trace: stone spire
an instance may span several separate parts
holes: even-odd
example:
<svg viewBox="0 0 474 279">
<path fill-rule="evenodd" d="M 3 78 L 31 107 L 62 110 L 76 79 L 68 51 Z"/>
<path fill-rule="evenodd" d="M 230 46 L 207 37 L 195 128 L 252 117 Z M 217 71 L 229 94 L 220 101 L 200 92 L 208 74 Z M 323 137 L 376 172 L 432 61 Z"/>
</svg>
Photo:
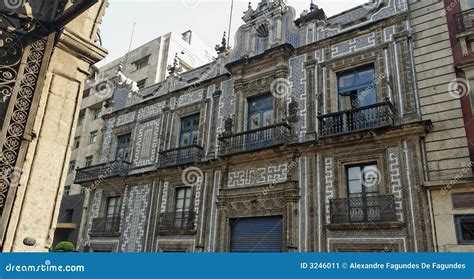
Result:
<svg viewBox="0 0 474 279">
<path fill-rule="evenodd" d="M 171 76 L 175 76 L 182 72 L 183 70 L 183 69 L 180 64 L 178 56 L 178 52 L 177 54 L 176 52 L 174 60 L 172 65 L 170 65 L 167 67 L 168 71 Z"/>
<path fill-rule="evenodd" d="M 221 43 L 221 45 L 216 45 L 215 49 L 219 55 L 220 54 L 223 53 L 227 51 L 227 47 L 226 32 L 224 31 Z"/>
<path fill-rule="evenodd" d="M 318 9 L 318 6 L 315 4 L 314 4 L 313 0 L 311 0 L 310 9 L 309 7 L 310 12 L 314 12 L 313 11 Z"/>
</svg>

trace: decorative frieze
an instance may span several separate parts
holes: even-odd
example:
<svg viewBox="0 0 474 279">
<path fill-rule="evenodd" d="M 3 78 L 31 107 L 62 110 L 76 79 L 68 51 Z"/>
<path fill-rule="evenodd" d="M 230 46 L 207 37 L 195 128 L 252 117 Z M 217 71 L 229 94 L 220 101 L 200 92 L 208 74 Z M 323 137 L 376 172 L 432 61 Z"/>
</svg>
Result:
<svg viewBox="0 0 474 279">
<path fill-rule="evenodd" d="M 388 151 L 389 161 L 390 179 L 391 187 L 391 191 L 394 196 L 395 200 L 395 206 L 397 213 L 397 218 L 399 221 L 403 221 L 403 216 L 402 205 L 403 201 L 402 188 L 401 180 L 400 165 L 400 156 L 398 148 L 390 148 Z"/>
<path fill-rule="evenodd" d="M 121 115 L 117 117 L 116 127 L 119 127 L 124 125 L 129 124 L 135 121 L 136 112 L 134 111 L 133 111 L 126 114 Z"/>
<path fill-rule="evenodd" d="M 333 182 L 334 176 L 334 159 L 332 158 L 325 158 L 325 181 L 326 203 L 326 221 L 328 225 L 330 222 L 330 200 L 335 198 L 334 187 L 333 185 L 334 181 Z"/>
<path fill-rule="evenodd" d="M 161 202 L 160 213 L 164 213 L 166 212 L 167 202 L 169 186 L 169 182 L 164 182 L 162 193 L 162 198 Z"/>
<path fill-rule="evenodd" d="M 102 197 L 103 190 L 99 189 L 96 189 L 92 200 L 92 204 L 89 211 L 87 224 L 85 238 L 84 242 L 84 246 L 89 245 L 90 243 L 90 233 L 92 226 L 93 221 L 94 219 L 99 217 L 99 214 Z"/>
<path fill-rule="evenodd" d="M 155 104 L 142 108 L 138 111 L 138 115 L 137 117 L 138 121 L 139 121 L 153 117 L 157 116 L 162 113 L 163 109 L 166 105 L 166 102 L 165 101 Z"/>
<path fill-rule="evenodd" d="M 149 201 L 150 187 L 149 185 L 131 186 L 127 202 L 128 209 L 125 216 L 122 233 L 123 238 L 122 239 L 121 252 L 141 252 L 143 249 L 143 245 L 147 220 Z"/>
<path fill-rule="evenodd" d="M 139 167 L 147 166 L 155 163 L 157 152 L 159 140 L 159 134 L 161 130 L 160 123 L 161 123 L 160 118 L 153 120 L 139 125 L 135 145 L 134 166 Z"/>
<path fill-rule="evenodd" d="M 302 142 L 306 134 L 307 128 L 307 104 L 306 100 L 307 96 L 306 89 L 306 72 L 304 67 L 305 57 L 306 56 L 302 55 L 294 58 L 291 58 L 289 62 L 290 66 L 289 80 L 290 82 L 290 94 L 286 97 L 289 104 L 292 98 L 299 104 L 299 112 L 300 119 L 298 129 L 296 132 Z"/>
<path fill-rule="evenodd" d="M 103 140 L 101 154 L 100 162 L 105 164 L 108 160 L 111 145 L 113 136 L 113 129 L 115 125 L 115 118 L 113 118 L 108 120 L 105 126 L 105 129 L 103 133 Z"/>
<path fill-rule="evenodd" d="M 288 165 L 286 162 L 285 164 L 266 166 L 266 167 L 250 169 L 229 172 L 228 177 L 228 188 L 239 187 L 248 187 L 262 185 L 282 183 L 287 181 L 288 171 Z"/>
<path fill-rule="evenodd" d="M 376 45 L 375 33 L 373 32 L 368 34 L 357 37 L 331 46 L 332 58 L 340 57 L 341 56 L 360 51 L 369 47 L 372 47 Z"/>
<path fill-rule="evenodd" d="M 204 90 L 197 90 L 199 91 L 190 92 L 182 95 L 178 98 L 177 103 L 177 107 L 179 108 L 185 106 L 201 101 L 203 96 Z"/>
</svg>

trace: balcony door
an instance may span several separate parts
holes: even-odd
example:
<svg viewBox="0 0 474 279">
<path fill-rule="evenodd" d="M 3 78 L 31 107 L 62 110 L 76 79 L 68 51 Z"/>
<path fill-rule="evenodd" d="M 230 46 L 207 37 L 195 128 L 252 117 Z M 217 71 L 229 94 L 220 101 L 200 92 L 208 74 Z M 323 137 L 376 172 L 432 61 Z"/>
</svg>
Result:
<svg viewBox="0 0 474 279">
<path fill-rule="evenodd" d="M 381 209 L 380 199 L 378 198 L 380 195 L 379 185 L 381 177 L 380 178 L 380 173 L 376 164 L 368 164 L 353 166 L 347 168 L 348 203 L 347 203 L 350 222 L 355 222 L 374 221 L 380 219 Z"/>
<path fill-rule="evenodd" d="M 338 76 L 338 96 L 339 112 L 349 111 L 353 111 L 347 115 L 347 119 L 334 119 L 335 122 L 341 124 L 341 129 L 345 128 L 351 131 L 368 128 L 371 128 L 371 122 L 377 122 L 376 117 L 374 120 L 371 110 L 362 110 L 362 108 L 372 105 L 377 104 L 377 97 L 375 79 L 375 71 L 373 65 L 371 65 L 346 72 Z M 343 117 L 342 114 L 336 117 Z"/>
<path fill-rule="evenodd" d="M 190 215 L 192 196 L 192 188 L 187 187 L 185 188 L 178 188 L 176 195 L 176 201 L 174 215 L 175 213 L 174 220 L 174 227 L 180 229 L 184 228 L 188 228 L 190 221 Z"/>
<path fill-rule="evenodd" d="M 118 137 L 117 142 L 118 140 L 117 146 L 115 160 L 125 160 L 125 161 L 129 159 L 129 147 L 131 138 L 131 134 L 126 134 Z"/>
<path fill-rule="evenodd" d="M 267 127 L 274 124 L 273 114 L 274 116 L 273 97 L 270 93 L 265 95 L 248 99 L 248 118 L 247 131 L 256 131 L 253 133 L 249 133 L 246 138 L 246 145 L 247 149 L 256 149 L 264 146 L 268 144 L 272 140 L 273 136 L 267 131 L 261 130 L 261 128 Z"/>
<path fill-rule="evenodd" d="M 121 197 L 108 197 L 107 200 L 105 216 L 104 224 L 103 225 L 106 232 L 112 231 L 116 230 L 115 229 L 118 225 L 119 221 L 118 219 L 120 215 L 121 201 Z"/>
<path fill-rule="evenodd" d="M 197 158 L 193 158 L 194 154 L 194 150 L 191 148 L 184 149 L 184 147 L 188 147 L 198 145 L 199 129 L 199 114 L 190 116 L 181 119 L 180 128 L 179 146 L 180 148 L 177 153 L 177 163 L 180 164 L 188 163 L 193 161 Z"/>
</svg>

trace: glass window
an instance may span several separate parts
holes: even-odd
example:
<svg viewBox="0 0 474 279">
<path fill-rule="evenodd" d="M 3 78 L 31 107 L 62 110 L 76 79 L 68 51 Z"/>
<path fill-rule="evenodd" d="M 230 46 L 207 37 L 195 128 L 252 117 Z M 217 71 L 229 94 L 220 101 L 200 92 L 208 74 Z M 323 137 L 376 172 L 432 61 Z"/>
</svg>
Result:
<svg viewBox="0 0 474 279">
<path fill-rule="evenodd" d="M 98 131 L 92 131 L 94 132 L 90 132 L 89 143 L 89 144 L 93 144 L 97 142 Z"/>
<path fill-rule="evenodd" d="M 150 56 L 149 55 L 147 56 L 142 58 L 132 63 L 135 65 L 136 69 L 137 70 L 145 67 L 148 66 Z"/>
<path fill-rule="evenodd" d="M 178 187 L 176 196 L 175 213 L 175 218 L 174 222 L 176 227 L 182 227 L 186 226 L 189 220 L 189 213 L 191 205 L 192 193 L 192 188 L 179 188 Z"/>
<path fill-rule="evenodd" d="M 76 137 L 75 139 L 74 137 L 73 149 L 76 149 L 80 147 L 80 137 Z"/>
<path fill-rule="evenodd" d="M 109 197 L 107 200 L 106 218 L 111 218 L 118 217 L 120 214 L 120 209 L 121 201 L 120 197 Z"/>
<path fill-rule="evenodd" d="M 89 156 L 85 158 L 85 167 L 90 167 L 92 164 L 93 160 L 93 156 Z"/>
<path fill-rule="evenodd" d="M 139 89 L 143 89 L 145 87 L 147 79 L 143 79 L 137 82 L 137 86 Z"/>
<path fill-rule="evenodd" d="M 83 98 L 86 98 L 90 96 L 91 90 L 90 88 L 83 91 Z"/>
<path fill-rule="evenodd" d="M 181 119 L 180 134 L 180 147 L 184 147 L 192 145 L 197 145 L 198 143 L 199 131 L 199 114 L 187 117 Z"/>
<path fill-rule="evenodd" d="M 356 108 L 371 105 L 377 103 L 376 87 L 375 80 L 375 70 L 373 65 L 352 70 L 338 75 L 338 84 L 339 106 L 339 111 L 345 111 Z"/>
<path fill-rule="evenodd" d="M 273 113 L 273 97 L 270 93 L 265 95 L 248 99 L 248 124 L 247 126 L 248 130 L 253 130 L 273 125 L 274 124 Z"/>
<path fill-rule="evenodd" d="M 70 191 L 71 187 L 72 186 L 65 186 L 64 189 L 64 194 L 65 196 L 69 196 Z"/>
<path fill-rule="evenodd" d="M 78 125 L 80 125 L 78 126 L 83 125 L 85 118 L 85 111 L 83 110 L 81 110 L 79 114 L 78 121 Z"/>
<path fill-rule="evenodd" d="M 379 191 L 380 173 L 376 164 L 367 164 L 363 165 L 352 166 L 347 168 L 347 181 L 348 193 L 349 197 L 360 197 L 378 195 Z"/>
<path fill-rule="evenodd" d="M 115 159 L 118 160 L 122 159 L 123 160 L 127 160 L 129 157 L 129 147 L 131 138 L 131 134 L 129 133 L 124 135 L 118 136 L 117 141 L 117 147 Z"/>
<path fill-rule="evenodd" d="M 101 117 L 101 110 L 100 108 L 98 109 L 94 109 L 93 112 L 93 119 L 95 120 Z"/>
<path fill-rule="evenodd" d="M 72 173 L 75 169 L 76 161 L 70 161 L 68 171 L 68 173 Z"/>
<path fill-rule="evenodd" d="M 473 245 L 474 243 L 474 215 L 468 215 L 464 216 L 455 216 L 455 220 L 456 230 L 458 241 L 459 244 L 468 244 Z"/>
</svg>

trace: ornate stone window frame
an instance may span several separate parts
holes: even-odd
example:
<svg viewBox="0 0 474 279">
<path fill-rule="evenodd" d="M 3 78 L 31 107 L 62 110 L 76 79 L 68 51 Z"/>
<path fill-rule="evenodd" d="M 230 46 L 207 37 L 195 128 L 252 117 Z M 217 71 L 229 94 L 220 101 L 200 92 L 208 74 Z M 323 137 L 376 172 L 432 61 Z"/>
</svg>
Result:
<svg viewBox="0 0 474 279">
<path fill-rule="evenodd" d="M 172 132 L 170 142 L 171 140 L 171 144 L 170 149 L 179 147 L 181 119 L 191 116 L 199 114 L 199 125 L 198 146 L 202 146 L 205 141 L 204 124 L 205 121 L 204 116 L 205 106 L 201 106 L 202 102 L 199 102 L 182 108 L 177 109 L 172 112 L 174 115 L 174 119 L 171 125 Z"/>
<path fill-rule="evenodd" d="M 336 178 L 339 183 L 335 183 L 335 192 L 338 198 L 344 198 L 348 196 L 347 181 L 347 167 L 362 164 L 376 163 L 379 170 L 381 174 L 381 180 L 379 186 L 379 191 L 380 195 L 387 195 L 391 194 L 389 185 L 389 181 L 386 175 L 389 173 L 385 162 L 387 162 L 388 158 L 384 152 L 378 152 L 374 154 L 371 154 L 352 156 L 348 158 L 344 157 L 337 158 L 336 165 L 336 169 L 337 173 Z"/>
<path fill-rule="evenodd" d="M 358 53 L 331 60 L 326 62 L 321 66 L 326 66 L 328 70 L 329 84 L 329 91 L 325 93 L 329 94 L 330 99 L 330 103 L 328 107 L 331 110 L 327 113 L 334 112 L 339 112 L 338 95 L 338 75 L 348 71 L 366 66 L 373 65 L 375 72 L 375 78 L 385 75 L 385 69 L 379 65 L 378 60 L 377 62 L 379 56 L 384 55 L 383 50 L 373 50 L 371 51 L 362 51 Z M 377 97 L 378 101 L 382 101 L 387 97 L 384 93 L 383 82 L 376 83 L 376 89 Z M 346 59 L 353 59 L 357 57 L 357 63 L 355 64 L 337 63 Z M 374 53 L 375 55 L 371 57 L 366 57 L 363 55 L 368 53 Z"/>
</svg>

